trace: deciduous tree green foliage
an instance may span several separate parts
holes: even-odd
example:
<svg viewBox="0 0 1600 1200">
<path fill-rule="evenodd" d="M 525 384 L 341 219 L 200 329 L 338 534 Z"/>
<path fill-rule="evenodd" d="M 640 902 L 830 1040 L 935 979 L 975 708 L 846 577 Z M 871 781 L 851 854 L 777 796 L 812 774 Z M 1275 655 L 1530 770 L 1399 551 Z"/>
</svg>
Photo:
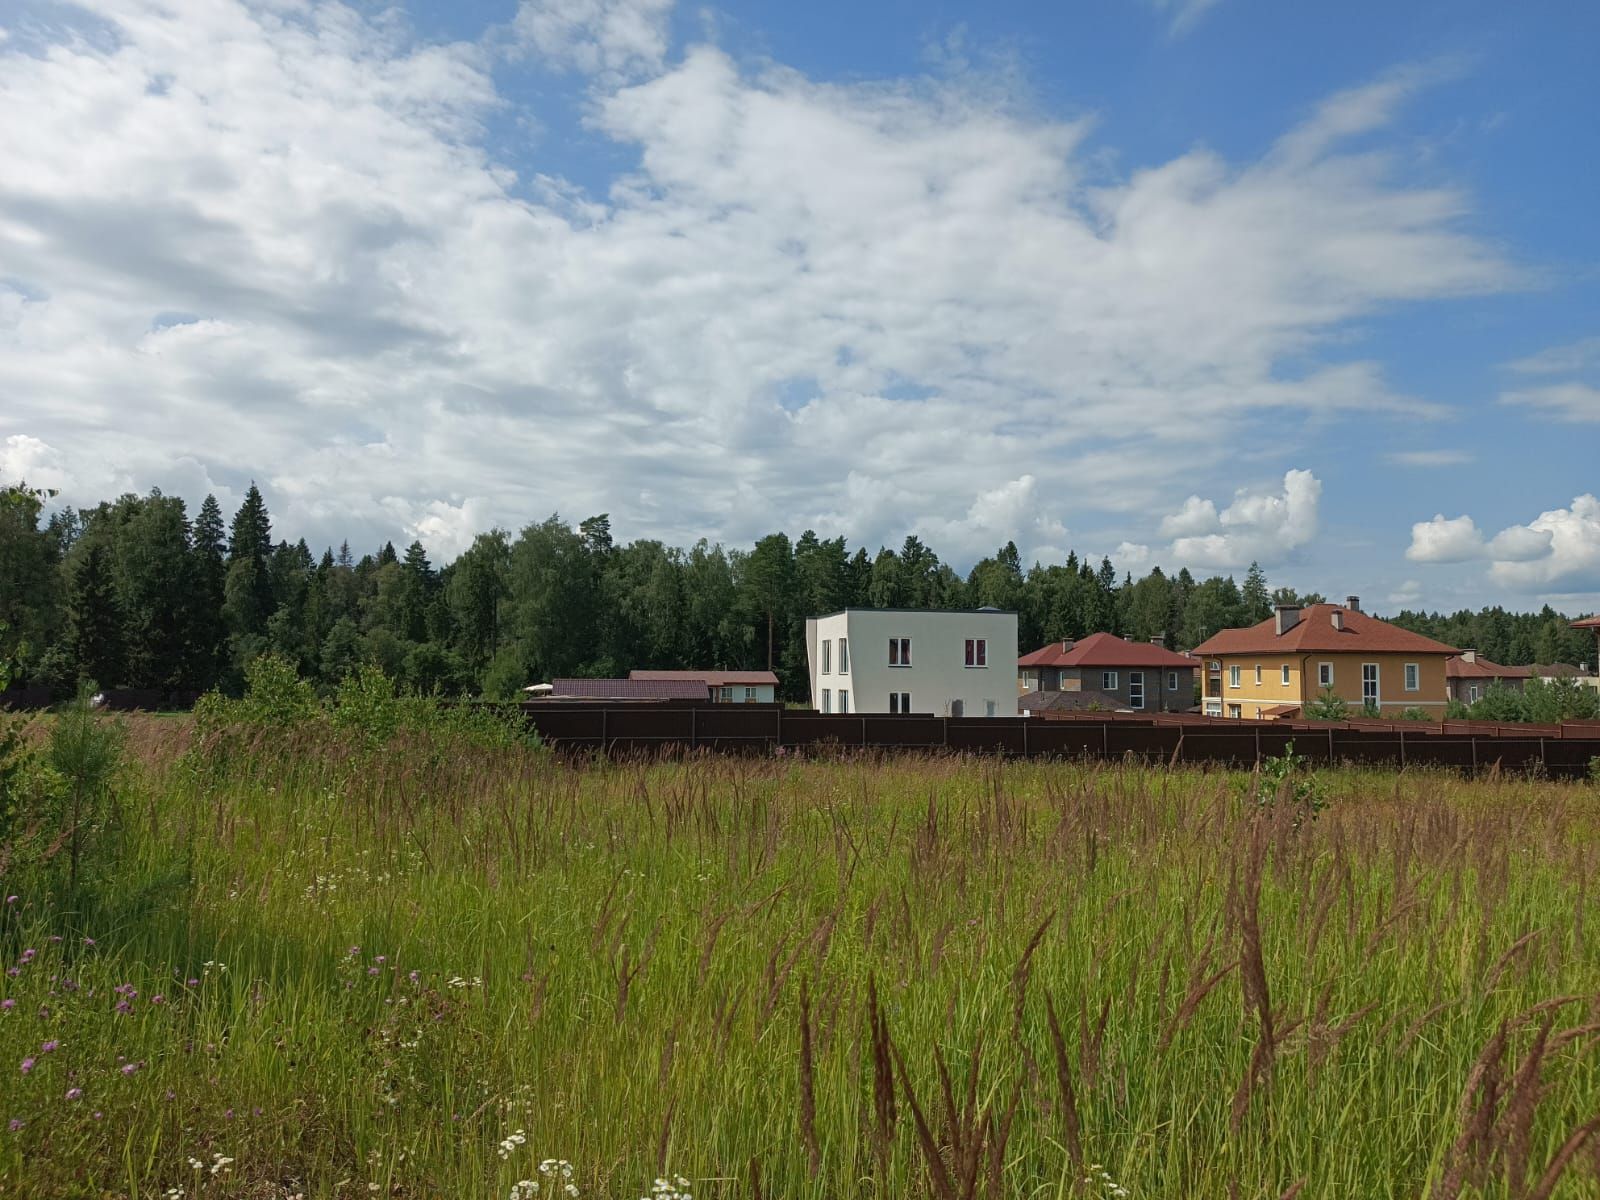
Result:
<svg viewBox="0 0 1600 1200">
<path fill-rule="evenodd" d="M 1537 678 L 1527 680 L 1520 690 L 1493 683 L 1478 700 L 1469 705 L 1452 701 L 1446 717 L 1484 721 L 1557 724 L 1563 721 L 1600 718 L 1600 691 L 1581 685 L 1569 677 L 1546 680 Z"/>
<path fill-rule="evenodd" d="M 1341 721 L 1350 718 L 1350 709 L 1349 704 L 1330 687 L 1325 689 L 1305 706 L 1303 715 L 1307 718 L 1313 720 Z"/>
<path fill-rule="evenodd" d="M 52 497 L 25 487 L 0 488 L 0 621 L 9 627 L 0 648 L 16 657 L 19 682 L 71 689 L 78 678 L 169 693 L 244 689 L 246 666 L 265 652 L 285 660 L 324 697 L 359 666 L 376 664 L 404 690 L 510 698 L 528 683 L 569 675 L 619 675 L 636 668 L 775 669 L 789 699 L 806 695 L 805 618 L 850 606 L 921 608 L 997 607 L 1018 612 L 1020 649 L 1103 631 L 1180 648 L 1267 615 L 1273 603 L 1313 603 L 1322 597 L 1278 586 L 1254 563 L 1241 585 L 1228 575 L 1197 579 L 1186 569 L 1119 578 L 1111 561 L 1068 554 L 1063 561 L 1026 563 L 1010 541 L 961 575 L 915 534 L 875 552 L 806 530 L 795 538 L 774 532 L 744 550 L 701 541 L 684 550 L 652 540 L 616 542 L 606 513 L 573 524 L 557 515 L 513 531 L 485 531 L 453 562 L 442 562 L 420 541 L 359 556 L 346 543 L 317 552 L 302 541 L 273 540 L 273 521 L 262 491 L 252 484 L 231 520 L 209 495 L 190 519 L 182 499 L 156 493 L 123 496 L 90 509 L 47 512 Z M 1420 631 L 1511 664 L 1539 656 L 1574 663 L 1593 657 L 1594 647 L 1555 613 L 1511 614 L 1499 609 L 1448 618 L 1401 614 Z"/>
</svg>

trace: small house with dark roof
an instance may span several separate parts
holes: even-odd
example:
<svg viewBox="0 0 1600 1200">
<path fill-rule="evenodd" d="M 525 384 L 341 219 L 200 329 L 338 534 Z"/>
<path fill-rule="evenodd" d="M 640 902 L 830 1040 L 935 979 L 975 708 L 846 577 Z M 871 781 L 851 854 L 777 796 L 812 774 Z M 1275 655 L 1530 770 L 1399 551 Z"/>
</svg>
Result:
<svg viewBox="0 0 1600 1200">
<path fill-rule="evenodd" d="M 636 670 L 629 672 L 629 680 L 700 683 L 708 688 L 710 700 L 715 703 L 773 703 L 776 699 L 777 675 L 771 671 L 759 670 L 723 670 L 701 671 L 673 670 Z"/>
<path fill-rule="evenodd" d="M 1344 604 L 1278 605 L 1272 617 L 1250 627 L 1221 630 L 1192 651 L 1206 663 L 1202 673 L 1203 709 L 1208 715 L 1267 719 L 1291 714 L 1330 690 L 1356 712 L 1368 706 L 1385 716 L 1398 716 L 1408 709 L 1418 709 L 1441 720 L 1448 700 L 1446 665 L 1457 649 L 1361 612 L 1358 597 L 1350 596 Z"/>
<path fill-rule="evenodd" d="M 1533 669 L 1525 666 L 1507 666 L 1495 663 L 1483 657 L 1474 649 L 1464 649 L 1447 660 L 1445 669 L 1449 698 L 1464 704 L 1471 704 L 1482 698 L 1491 685 L 1521 692 Z"/>
<path fill-rule="evenodd" d="M 1198 660 L 1166 649 L 1157 639 L 1147 643 L 1130 641 L 1101 631 L 1077 641 L 1053 642 L 1018 659 L 1018 685 L 1025 698 L 1031 693 L 1096 693 L 1095 705 L 1115 709 L 1163 712 L 1188 711 L 1195 704 L 1194 683 Z M 1061 707 L 1076 708 L 1088 706 L 1087 700 L 1082 704 L 1071 703 L 1023 705 L 1027 708 Z"/>
</svg>

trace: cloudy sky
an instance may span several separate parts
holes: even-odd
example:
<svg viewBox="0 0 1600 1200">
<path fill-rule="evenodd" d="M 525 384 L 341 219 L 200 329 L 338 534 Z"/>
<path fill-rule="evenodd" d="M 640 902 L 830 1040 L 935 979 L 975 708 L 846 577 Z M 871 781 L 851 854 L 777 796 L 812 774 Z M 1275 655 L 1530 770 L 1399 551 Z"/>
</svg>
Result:
<svg viewBox="0 0 1600 1200">
<path fill-rule="evenodd" d="M 1072 3 L 674 4 L 672 0 L 414 0 L 409 7 L 313 0 L 11 0 L 0 8 L 0 477 L 56 487 L 73 503 L 149 488 L 232 504 L 256 478 L 284 535 L 367 544 L 418 537 L 443 561 L 485 527 L 609 510 L 618 536 L 742 543 L 778 527 L 891 545 L 914 531 L 960 567 L 1012 538 L 1031 559 L 1110 552 L 1121 568 L 1237 569 L 1258 558 L 1275 581 L 1366 598 L 1371 607 L 1600 603 L 1600 73 L 1600 6 L 1467 0 L 1298 5 L 1272 0 L 1084 0 Z"/>
</svg>

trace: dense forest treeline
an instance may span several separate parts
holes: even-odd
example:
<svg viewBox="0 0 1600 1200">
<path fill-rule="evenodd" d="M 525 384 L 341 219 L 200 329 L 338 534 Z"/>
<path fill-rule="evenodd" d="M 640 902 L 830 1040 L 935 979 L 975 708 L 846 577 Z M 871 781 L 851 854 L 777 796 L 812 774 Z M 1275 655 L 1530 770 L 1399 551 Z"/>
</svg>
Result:
<svg viewBox="0 0 1600 1200">
<path fill-rule="evenodd" d="M 177 496 L 129 494 L 92 508 L 47 510 L 49 495 L 20 485 L 0 489 L 0 649 L 19 669 L 18 683 L 68 688 L 81 678 L 112 686 L 182 691 L 238 688 L 246 664 L 265 651 L 277 652 L 325 689 L 365 662 L 416 689 L 505 697 L 530 682 L 571 675 L 618 676 L 633 668 L 774 668 L 791 698 L 804 695 L 804 618 L 848 606 L 955 608 L 992 605 L 1017 611 L 1022 649 L 1102 630 L 1188 648 L 1219 629 L 1263 620 L 1274 603 L 1323 599 L 1270 586 L 1254 564 L 1241 583 L 1226 575 L 1197 580 L 1187 571 L 1118 577 L 1109 560 L 1025 565 L 1011 542 L 961 576 L 913 535 L 897 549 L 850 549 L 843 538 L 770 534 L 745 551 L 700 541 L 686 551 L 646 539 L 617 545 L 604 514 L 572 526 L 555 515 L 518 532 L 486 531 L 455 562 L 436 568 L 420 543 L 355 556 L 347 544 L 315 554 L 304 541 L 274 540 L 268 507 L 253 483 L 230 521 L 210 495 L 192 517 Z M 1452 614 L 1401 613 L 1397 622 L 1504 663 L 1585 661 L 1594 645 L 1554 610 L 1517 614 L 1498 608 Z"/>
</svg>

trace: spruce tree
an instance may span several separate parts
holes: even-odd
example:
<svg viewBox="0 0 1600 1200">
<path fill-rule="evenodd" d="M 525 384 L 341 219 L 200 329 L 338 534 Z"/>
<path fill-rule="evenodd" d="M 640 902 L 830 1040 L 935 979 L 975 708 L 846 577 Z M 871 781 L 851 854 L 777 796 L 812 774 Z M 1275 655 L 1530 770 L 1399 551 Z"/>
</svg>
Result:
<svg viewBox="0 0 1600 1200">
<path fill-rule="evenodd" d="M 103 543 L 89 547 L 72 572 L 67 599 L 67 640 L 80 679 L 93 680 L 104 688 L 122 683 L 123 659 L 122 617 L 113 580 L 109 550 Z"/>
</svg>

